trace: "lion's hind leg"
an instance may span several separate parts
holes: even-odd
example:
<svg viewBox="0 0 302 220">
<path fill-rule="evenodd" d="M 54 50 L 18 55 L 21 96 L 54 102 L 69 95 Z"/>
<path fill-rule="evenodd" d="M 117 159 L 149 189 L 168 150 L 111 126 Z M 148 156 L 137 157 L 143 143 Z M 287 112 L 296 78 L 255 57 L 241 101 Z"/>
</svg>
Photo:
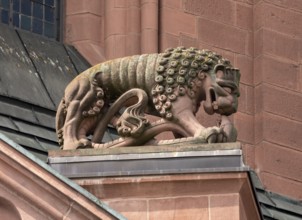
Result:
<svg viewBox="0 0 302 220">
<path fill-rule="evenodd" d="M 66 115 L 65 122 L 63 130 L 64 142 L 63 148 L 64 150 L 80 148 L 87 147 L 91 147 L 91 143 L 85 136 L 89 131 L 91 127 L 93 127 L 97 120 L 97 116 L 98 116 L 104 104 L 103 97 L 103 90 L 95 85 L 91 84 L 87 78 L 83 78 L 85 79 L 80 79 L 73 83 L 66 89 L 65 93 Z"/>
</svg>

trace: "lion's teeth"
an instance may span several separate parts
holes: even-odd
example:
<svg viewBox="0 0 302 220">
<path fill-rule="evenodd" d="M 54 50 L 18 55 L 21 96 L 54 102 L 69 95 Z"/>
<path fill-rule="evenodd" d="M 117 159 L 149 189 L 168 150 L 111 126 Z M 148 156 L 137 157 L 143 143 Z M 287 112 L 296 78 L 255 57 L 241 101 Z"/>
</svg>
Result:
<svg viewBox="0 0 302 220">
<path fill-rule="evenodd" d="M 214 110 L 218 110 L 218 104 L 215 100 L 212 104 Z"/>
</svg>

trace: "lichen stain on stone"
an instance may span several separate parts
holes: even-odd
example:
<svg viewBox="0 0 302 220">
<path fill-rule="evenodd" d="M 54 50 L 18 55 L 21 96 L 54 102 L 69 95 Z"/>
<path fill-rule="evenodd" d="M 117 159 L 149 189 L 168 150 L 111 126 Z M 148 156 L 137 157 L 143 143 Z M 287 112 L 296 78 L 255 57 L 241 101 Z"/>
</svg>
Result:
<svg viewBox="0 0 302 220">
<path fill-rule="evenodd" d="M 35 52 L 33 50 L 32 52 L 31 50 L 30 55 L 33 59 L 39 59 L 39 58 Z"/>
<path fill-rule="evenodd" d="M 67 72 L 67 73 L 72 74 L 73 72 L 66 64 L 65 67 L 64 67 Z"/>
<path fill-rule="evenodd" d="M 64 72 L 63 70 L 64 66 L 63 68 L 59 65 L 59 61 L 57 60 L 58 59 L 54 60 L 49 57 L 47 57 L 47 58 L 43 60 L 44 64 L 47 64 L 48 63 L 55 68 L 58 68 L 60 72 Z M 66 65 L 65 68 L 66 70 L 70 70 L 69 69 Z"/>
<path fill-rule="evenodd" d="M 37 72 L 33 72 L 33 71 L 29 69 L 29 71 L 28 71 L 31 75 L 34 74 L 36 76 L 34 77 L 40 78 Z"/>
<path fill-rule="evenodd" d="M 56 64 L 52 59 L 48 57 L 47 59 L 51 65 L 55 67 L 56 65 Z"/>
<path fill-rule="evenodd" d="M 3 38 L 4 37 L 0 37 L 0 52 L 5 56 L 12 56 L 16 58 L 22 62 L 27 64 L 31 64 L 31 61 L 27 56 L 25 52 L 17 48 L 13 48 L 8 45 Z"/>
</svg>

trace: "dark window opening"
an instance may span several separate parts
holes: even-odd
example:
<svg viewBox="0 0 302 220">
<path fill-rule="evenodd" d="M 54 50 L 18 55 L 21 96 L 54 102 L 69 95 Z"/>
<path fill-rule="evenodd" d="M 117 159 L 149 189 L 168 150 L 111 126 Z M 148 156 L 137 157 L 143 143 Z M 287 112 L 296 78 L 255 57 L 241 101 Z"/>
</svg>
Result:
<svg viewBox="0 0 302 220">
<path fill-rule="evenodd" d="M 53 39 L 60 40 L 59 26 L 60 24 L 60 0 L 0 0 L 0 22 L 18 28 L 38 34 L 48 37 Z"/>
</svg>

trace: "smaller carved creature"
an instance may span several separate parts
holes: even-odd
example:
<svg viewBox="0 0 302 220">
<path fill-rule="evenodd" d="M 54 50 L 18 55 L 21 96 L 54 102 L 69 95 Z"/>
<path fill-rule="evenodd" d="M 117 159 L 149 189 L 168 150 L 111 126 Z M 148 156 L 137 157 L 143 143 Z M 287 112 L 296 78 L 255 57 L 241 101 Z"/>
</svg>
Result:
<svg viewBox="0 0 302 220">
<path fill-rule="evenodd" d="M 63 98 L 57 111 L 56 124 L 59 142 L 63 149 L 73 149 L 87 147 L 101 148 L 142 145 L 148 143 L 158 134 L 165 131 L 171 131 L 179 137 L 184 137 L 201 143 L 228 142 L 236 141 L 236 130 L 230 122 L 227 116 L 237 111 L 240 73 L 238 69 L 233 68 L 229 61 L 211 51 L 179 47 L 166 50 L 164 53 L 139 55 L 111 60 L 97 65 L 85 71 L 75 78 L 67 87 Z M 204 109 L 209 114 L 217 113 L 223 116 L 219 127 L 204 128 L 195 117 L 201 102 L 203 102 Z M 105 143 L 100 142 L 109 123 L 115 126 L 121 138 L 113 142 Z M 145 116 L 145 112 L 162 117 L 158 122 L 150 123 Z M 153 142 L 153 144 L 163 144 L 168 142 Z M 183 139 L 174 139 L 179 144 Z M 91 140 L 86 137 L 92 135 Z"/>
</svg>

